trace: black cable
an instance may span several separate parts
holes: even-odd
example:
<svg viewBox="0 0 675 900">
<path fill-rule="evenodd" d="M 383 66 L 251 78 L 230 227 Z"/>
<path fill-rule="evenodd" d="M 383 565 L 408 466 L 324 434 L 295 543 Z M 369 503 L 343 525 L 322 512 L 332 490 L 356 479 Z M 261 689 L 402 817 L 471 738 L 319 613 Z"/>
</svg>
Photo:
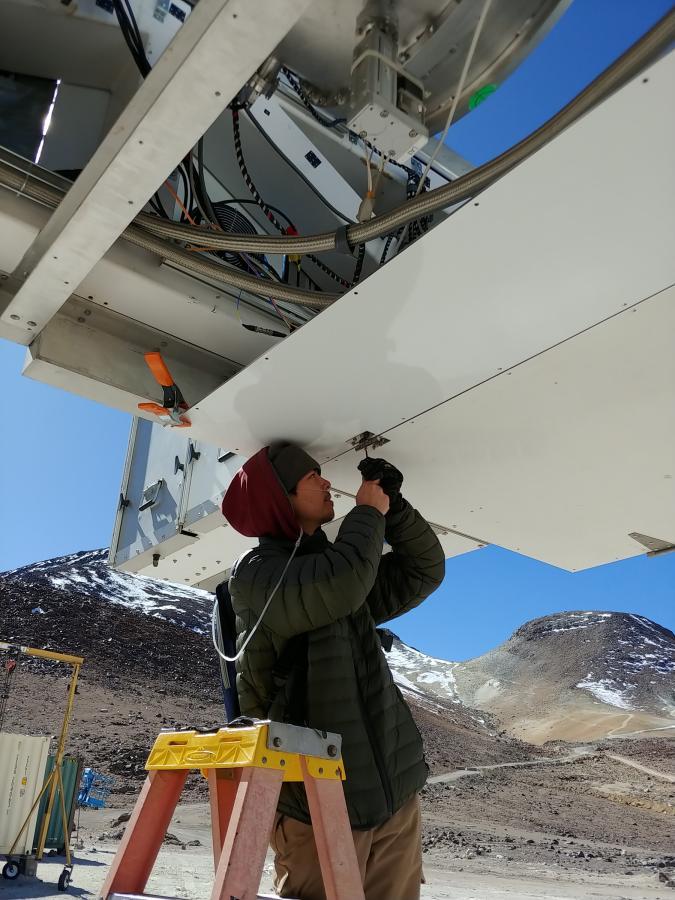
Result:
<svg viewBox="0 0 675 900">
<path fill-rule="evenodd" d="M 388 252 L 391 245 L 394 240 L 398 242 L 403 231 L 405 226 L 400 226 L 397 232 L 391 234 L 387 237 L 380 260 L 380 265 L 383 265 L 386 261 Z"/>
<path fill-rule="evenodd" d="M 209 196 L 206 187 L 204 175 L 203 146 L 203 137 L 201 137 L 197 144 L 197 175 L 199 190 L 206 212 L 212 222 L 217 222 L 214 210 Z"/>
<path fill-rule="evenodd" d="M 338 218 L 348 224 L 354 224 L 354 220 L 347 217 L 333 206 L 283 152 L 270 137 L 256 118 L 252 115 L 250 110 L 246 110 L 247 116 L 265 140 L 326 207 Z"/>
<path fill-rule="evenodd" d="M 265 202 L 260 194 L 257 190 L 247 169 L 244 158 L 239 125 L 239 109 L 232 107 L 232 118 L 235 153 L 240 172 L 246 185 L 254 199 L 263 211 L 268 219 L 277 230 L 282 234 L 286 233 L 286 229 L 279 223 L 271 209 Z M 290 222 L 290 226 L 295 231 L 294 225 Z"/>
<path fill-rule="evenodd" d="M 333 128 L 346 123 L 346 119 L 342 118 L 336 118 L 330 119 L 326 118 L 318 112 L 303 89 L 297 76 L 287 67 L 283 66 L 281 70 L 292 88 L 298 96 L 305 107 L 309 111 L 313 118 L 323 126 L 329 128 Z"/>
<path fill-rule="evenodd" d="M 342 286 L 348 288 L 351 286 L 349 282 L 321 261 L 319 258 L 312 254 L 306 254 L 307 258 L 313 262 L 319 269 Z"/>
<path fill-rule="evenodd" d="M 270 206 L 264 200 L 257 190 L 247 169 L 244 158 L 239 125 L 239 110 L 233 107 L 232 112 L 233 130 L 236 158 L 243 178 L 255 201 L 276 229 L 282 233 L 287 233 L 289 229 L 284 229 L 275 217 Z M 308 258 L 327 275 L 344 287 L 351 286 L 348 282 L 313 255 L 307 254 Z M 252 116 L 248 113 L 250 119 L 273 148 L 286 159 L 281 152 Z M 302 173 L 298 173 L 324 203 L 325 201 Z M 284 216 L 288 221 L 290 229 L 298 233 L 289 217 Z M 286 160 L 291 167 L 295 169 L 292 163 Z"/>
<path fill-rule="evenodd" d="M 143 78 L 149 74 L 151 67 L 146 55 L 137 23 L 132 10 L 127 0 L 124 5 L 122 0 L 113 0 L 113 8 L 121 31 L 125 41 Z"/>
<path fill-rule="evenodd" d="M 356 264 L 352 281 L 352 287 L 358 284 L 360 280 L 362 272 L 365 256 L 365 243 L 361 243 L 358 248 Z"/>
</svg>

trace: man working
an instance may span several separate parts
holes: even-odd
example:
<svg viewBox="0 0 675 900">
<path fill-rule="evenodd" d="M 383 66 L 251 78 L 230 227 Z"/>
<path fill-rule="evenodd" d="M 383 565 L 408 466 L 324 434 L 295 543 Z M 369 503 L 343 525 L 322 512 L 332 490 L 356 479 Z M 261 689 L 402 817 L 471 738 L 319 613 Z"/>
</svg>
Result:
<svg viewBox="0 0 675 900">
<path fill-rule="evenodd" d="M 386 463 L 388 495 L 376 480 L 364 480 L 357 494 L 355 507 L 345 518 L 333 544 L 320 528 L 335 517 L 328 483 L 317 462 L 297 446 L 281 443 L 264 448 L 248 460 L 231 483 L 223 502 L 223 515 L 240 533 L 261 538 L 258 547 L 238 560 L 228 585 L 237 619 L 238 650 L 249 640 L 237 664 L 237 689 L 242 714 L 340 733 L 346 774 L 345 796 L 367 900 L 414 900 L 419 897 L 422 867 L 419 792 L 428 777 L 421 737 L 406 703 L 395 686 L 375 627 L 417 606 L 443 581 L 445 556 L 435 534 L 418 512 L 400 495 L 401 474 Z M 304 900 L 324 900 L 325 896 L 303 785 L 286 782 L 282 790 L 272 835 L 279 894 Z M 382 555 L 384 540 L 393 550 Z"/>
</svg>

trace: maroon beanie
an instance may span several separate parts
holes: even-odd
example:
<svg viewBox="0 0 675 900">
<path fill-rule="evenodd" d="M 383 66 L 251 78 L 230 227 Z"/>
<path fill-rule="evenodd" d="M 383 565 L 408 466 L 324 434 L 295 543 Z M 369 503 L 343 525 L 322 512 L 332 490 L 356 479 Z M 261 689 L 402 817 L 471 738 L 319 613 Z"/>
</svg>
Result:
<svg viewBox="0 0 675 900">
<path fill-rule="evenodd" d="M 287 493 L 269 458 L 269 448 L 265 447 L 249 459 L 235 475 L 229 486 L 222 503 L 222 511 L 229 524 L 239 533 L 248 537 L 257 537 L 268 536 L 294 540 L 299 536 L 300 528 Z"/>
</svg>

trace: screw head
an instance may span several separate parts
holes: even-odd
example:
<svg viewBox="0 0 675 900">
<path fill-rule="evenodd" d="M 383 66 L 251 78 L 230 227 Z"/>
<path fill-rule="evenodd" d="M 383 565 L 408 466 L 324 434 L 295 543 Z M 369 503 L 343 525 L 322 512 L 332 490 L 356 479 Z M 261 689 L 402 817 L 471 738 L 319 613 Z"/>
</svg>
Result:
<svg viewBox="0 0 675 900">
<path fill-rule="evenodd" d="M 10 319 L 17 321 L 20 320 L 20 316 L 16 314 L 10 314 Z"/>
<path fill-rule="evenodd" d="M 89 309 L 83 311 L 85 316 L 90 316 L 91 314 L 91 310 L 87 310 Z"/>
<path fill-rule="evenodd" d="M 278 736 L 273 738 L 273 746 L 277 748 L 281 746 L 282 744 L 282 740 Z"/>
<path fill-rule="evenodd" d="M 414 129 L 411 129 L 409 132 L 409 137 L 413 138 L 417 137 L 418 132 Z"/>
<path fill-rule="evenodd" d="M 367 131 L 363 130 L 359 132 L 359 137 L 363 139 L 365 139 L 367 136 Z"/>
<path fill-rule="evenodd" d="M 387 154 L 388 156 L 393 158 L 396 155 L 396 151 L 394 149 L 390 149 Z"/>
<path fill-rule="evenodd" d="M 28 326 L 34 327 L 38 324 L 35 321 L 29 320 L 27 323 Z"/>
<path fill-rule="evenodd" d="M 337 754 L 337 748 L 334 744 L 329 744 L 327 748 L 328 755 L 331 757 L 335 757 Z"/>
<path fill-rule="evenodd" d="M 382 111 L 381 109 L 379 114 L 381 118 L 385 118 L 389 115 L 388 111 L 383 109 Z"/>
</svg>

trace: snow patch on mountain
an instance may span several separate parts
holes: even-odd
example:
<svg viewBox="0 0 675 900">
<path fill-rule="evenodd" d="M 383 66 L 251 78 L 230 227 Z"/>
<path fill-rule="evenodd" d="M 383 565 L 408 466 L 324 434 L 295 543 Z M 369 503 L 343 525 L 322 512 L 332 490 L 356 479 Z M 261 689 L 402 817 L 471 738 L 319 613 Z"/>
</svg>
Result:
<svg viewBox="0 0 675 900">
<path fill-rule="evenodd" d="M 588 691 L 599 701 L 623 709 L 630 710 L 634 708 L 627 698 L 626 693 L 614 682 L 608 679 L 603 679 L 599 681 L 592 681 L 592 674 L 589 674 L 586 679 L 576 685 L 577 687 Z"/>
<path fill-rule="evenodd" d="M 52 587 L 65 592 L 75 591 L 96 595 L 102 600 L 189 628 L 197 633 L 206 634 L 210 632 L 210 621 L 214 598 L 209 592 L 126 572 L 118 572 L 107 566 L 107 550 L 94 550 L 46 561 L 4 573 L 2 577 L 12 576 L 14 580 L 28 584 L 37 576 L 46 578 Z"/>
<path fill-rule="evenodd" d="M 394 679 L 401 689 L 420 694 L 437 698 L 446 703 L 462 703 L 457 694 L 457 686 L 453 670 L 459 664 L 429 656 L 405 644 L 395 637 L 390 651 L 385 653 Z"/>
</svg>

